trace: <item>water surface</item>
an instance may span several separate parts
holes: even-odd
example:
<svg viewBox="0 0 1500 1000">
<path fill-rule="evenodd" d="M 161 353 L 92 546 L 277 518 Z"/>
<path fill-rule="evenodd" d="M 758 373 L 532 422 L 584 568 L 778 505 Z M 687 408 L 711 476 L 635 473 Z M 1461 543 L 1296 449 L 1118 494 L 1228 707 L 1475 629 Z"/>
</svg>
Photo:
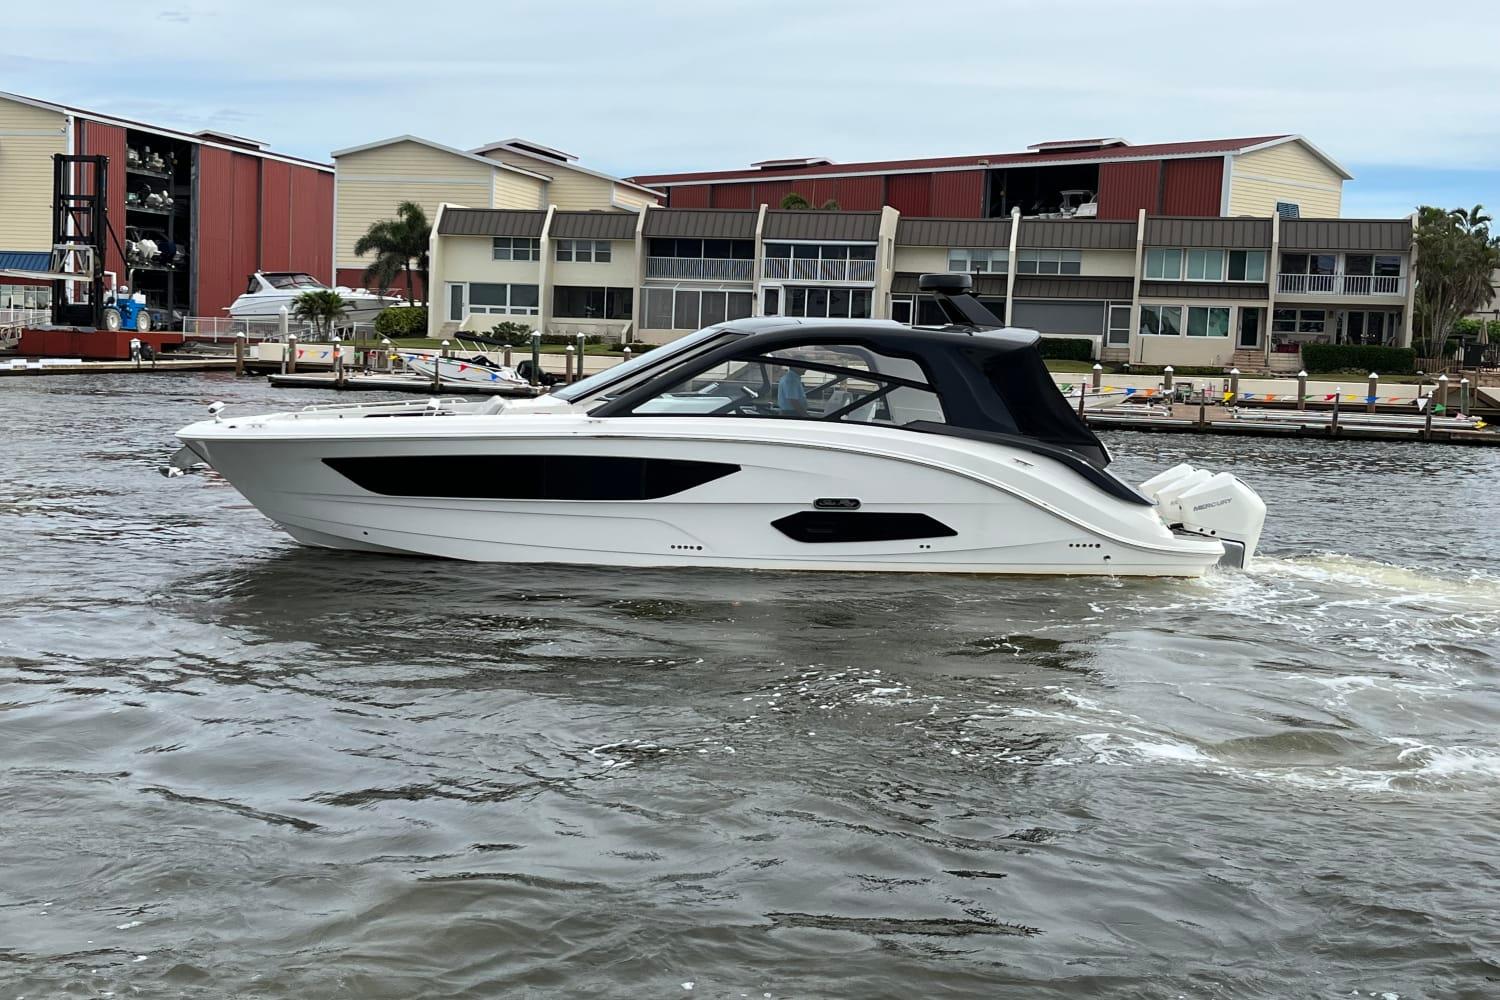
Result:
<svg viewBox="0 0 1500 1000">
<path fill-rule="evenodd" d="M 1271 512 L 1257 569 L 1195 581 L 945 578 L 484 566 L 300 549 L 213 476 L 159 477 L 177 429 L 219 398 L 241 413 L 328 399 L 218 375 L 7 379 L 0 386 L 6 441 L 0 483 L 0 738 L 0 996 L 482 997 L 540 995 L 763 997 L 1482 997 L 1500 994 L 1500 521 L 1500 453 L 1451 447 L 1110 434 L 1117 470 L 1137 480 L 1183 459 L 1237 470 L 1264 494 Z"/>
</svg>

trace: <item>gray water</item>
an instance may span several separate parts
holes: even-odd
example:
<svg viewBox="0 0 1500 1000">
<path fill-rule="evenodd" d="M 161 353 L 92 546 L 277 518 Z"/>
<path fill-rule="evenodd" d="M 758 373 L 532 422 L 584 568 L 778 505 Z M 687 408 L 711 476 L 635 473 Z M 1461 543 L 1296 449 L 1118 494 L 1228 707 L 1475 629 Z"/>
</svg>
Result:
<svg viewBox="0 0 1500 1000">
<path fill-rule="evenodd" d="M 1263 559 L 1254 572 L 1192 581 L 942 578 L 482 566 L 299 549 L 212 475 L 162 479 L 175 431 L 220 398 L 242 413 L 320 400 L 221 375 L 10 379 L 0 382 L 0 552 L 0 997 L 393 997 L 1479 997 L 1500 995 L 1500 518 L 1500 452 L 1431 446 L 1110 435 L 1118 470 L 1136 479 L 1183 459 L 1240 470 L 1270 504 Z"/>
</svg>

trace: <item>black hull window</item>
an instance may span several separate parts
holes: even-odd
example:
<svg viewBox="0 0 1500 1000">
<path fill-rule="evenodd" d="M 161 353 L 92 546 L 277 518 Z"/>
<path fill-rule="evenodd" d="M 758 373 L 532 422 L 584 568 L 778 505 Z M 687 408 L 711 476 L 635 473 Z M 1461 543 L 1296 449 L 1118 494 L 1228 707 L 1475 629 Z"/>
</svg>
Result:
<svg viewBox="0 0 1500 1000">
<path fill-rule="evenodd" d="M 480 499 L 601 501 L 652 500 L 672 496 L 738 472 L 739 465 L 700 461 L 612 456 L 498 455 L 418 456 L 325 458 L 323 463 L 367 491 L 387 496 Z"/>
<path fill-rule="evenodd" d="M 788 537 L 803 543 L 837 543 L 905 540 L 956 536 L 956 531 L 926 514 L 909 513 L 804 511 L 775 520 L 772 525 Z"/>
</svg>

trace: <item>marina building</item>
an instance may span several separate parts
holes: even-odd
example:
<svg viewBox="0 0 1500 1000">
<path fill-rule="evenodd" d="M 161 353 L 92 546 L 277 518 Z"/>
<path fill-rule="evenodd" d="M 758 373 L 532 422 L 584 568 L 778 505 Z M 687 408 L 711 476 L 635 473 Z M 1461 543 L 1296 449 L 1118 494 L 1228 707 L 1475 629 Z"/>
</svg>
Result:
<svg viewBox="0 0 1500 1000">
<path fill-rule="evenodd" d="M 355 288 L 364 285 L 363 274 L 371 259 L 353 254 L 355 243 L 378 220 L 393 218 L 399 203 L 410 200 L 422 206 L 431 221 L 443 202 L 487 209 L 540 211 L 552 206 L 564 211 L 610 211 L 636 213 L 663 200 L 657 191 L 582 166 L 575 155 L 522 139 L 506 139 L 468 150 L 454 148 L 411 135 L 402 135 L 334 152 L 336 195 L 334 249 L 337 283 Z"/>
<path fill-rule="evenodd" d="M 1122 221 L 1133 221 L 1140 211 L 1167 216 L 1338 217 L 1343 183 L 1352 175 L 1301 135 L 1279 135 L 1134 145 L 1118 137 L 1038 142 L 1021 152 L 844 163 L 817 157 L 765 160 L 744 169 L 640 175 L 631 180 L 662 192 L 668 207 L 750 209 L 760 204 L 779 205 L 788 194 L 797 194 L 814 207 L 833 201 L 843 210 L 878 210 L 887 204 L 906 216 L 978 219 L 1007 217 L 1017 210 L 1027 217 L 1085 217 Z"/>
<path fill-rule="evenodd" d="M 1223 218 L 1154 215 L 1140 209 L 1133 220 L 1011 217 L 992 219 L 905 216 L 890 205 L 875 211 L 671 208 L 650 206 L 627 212 L 493 209 L 443 204 L 438 210 L 430 256 L 436 296 L 428 330 L 433 337 L 487 330 L 504 320 L 555 333 L 662 343 L 714 322 L 751 316 L 890 318 L 904 322 L 939 322 L 935 304 L 916 289 L 920 273 L 963 271 L 974 277 L 976 295 L 1011 324 L 1092 341 L 1096 358 L 1120 362 L 1297 370 L 1305 342 L 1411 345 L 1413 219 Z"/>
<path fill-rule="evenodd" d="M 186 132 L 15 94 L 0 93 L 0 268 L 45 272 L 52 246 L 54 153 L 109 156 L 106 189 L 111 236 L 106 242 L 104 267 L 145 294 L 151 305 L 170 314 L 217 316 L 245 289 L 247 277 L 257 269 L 307 272 L 325 281 L 332 278 L 333 167 L 275 152 L 257 140 L 215 131 Z M 46 283 L 0 278 L 0 308 L 45 308 L 52 291 Z M 157 249 L 153 252 L 136 251 L 145 241 Z"/>
</svg>

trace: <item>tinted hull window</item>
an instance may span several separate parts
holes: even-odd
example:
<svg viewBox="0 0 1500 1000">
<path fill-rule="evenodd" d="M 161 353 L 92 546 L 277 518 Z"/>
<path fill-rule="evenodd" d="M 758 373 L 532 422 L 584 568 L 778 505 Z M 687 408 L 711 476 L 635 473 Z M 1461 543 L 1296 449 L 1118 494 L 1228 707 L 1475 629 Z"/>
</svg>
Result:
<svg viewBox="0 0 1500 1000">
<path fill-rule="evenodd" d="M 775 520 L 772 525 L 788 537 L 803 543 L 824 543 L 888 541 L 956 536 L 957 532 L 928 515 L 917 513 L 843 512 L 827 511 L 804 511 Z"/>
<path fill-rule="evenodd" d="M 326 458 L 323 463 L 369 492 L 387 496 L 481 499 L 606 501 L 659 499 L 672 496 L 738 472 L 740 466 L 715 462 L 611 456 L 443 456 L 423 456 Z"/>
</svg>

